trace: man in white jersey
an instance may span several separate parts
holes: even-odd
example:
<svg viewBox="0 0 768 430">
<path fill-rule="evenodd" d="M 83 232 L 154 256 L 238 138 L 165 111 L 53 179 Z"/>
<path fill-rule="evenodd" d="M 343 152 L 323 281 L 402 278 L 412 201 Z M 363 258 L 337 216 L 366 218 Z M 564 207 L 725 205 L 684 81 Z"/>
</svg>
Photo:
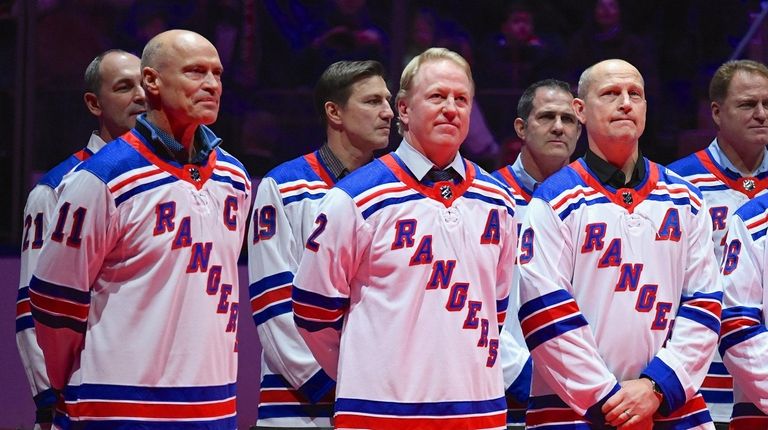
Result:
<svg viewBox="0 0 768 430">
<path fill-rule="evenodd" d="M 462 158 L 458 151 L 467 134 L 474 88 L 469 65 L 460 55 L 443 48 L 430 48 L 415 58 L 404 68 L 396 101 L 400 133 L 405 137 L 398 149 L 351 173 L 328 192 L 321 204 L 294 282 L 293 309 L 298 330 L 324 371 L 337 381 L 334 427 L 378 429 L 410 428 L 439 429 L 450 428 L 505 429 L 506 408 L 501 367 L 498 361 L 499 329 L 504 320 L 512 278 L 515 239 L 514 202 L 508 190 L 474 164 Z"/>
<path fill-rule="evenodd" d="M 319 366 L 296 329 L 291 310 L 291 286 L 308 237 L 312 233 L 318 206 L 322 198 L 340 179 L 373 159 L 374 151 L 388 146 L 393 111 L 390 106 L 391 94 L 386 85 L 383 66 L 375 61 L 339 61 L 328 67 L 318 81 L 315 91 L 315 103 L 326 130 L 326 141 L 318 150 L 282 164 L 269 172 L 260 182 L 254 203 L 248 245 L 251 307 L 263 349 L 261 368 L 262 376 L 257 423 L 259 427 L 330 427 L 333 407 L 334 382 Z"/>
<path fill-rule="evenodd" d="M 516 212 L 519 228 L 525 215 L 525 210 L 536 188 L 547 178 L 569 163 L 581 131 L 581 124 L 576 118 L 572 105 L 573 95 L 568 83 L 553 79 L 547 79 L 536 82 L 525 89 L 519 99 L 514 127 L 523 144 L 520 154 L 514 163 L 498 170 L 492 174 L 511 190 L 516 202 Z M 530 390 L 531 372 L 531 361 L 519 324 L 510 323 L 504 325 L 501 335 L 501 355 L 508 408 L 507 419 L 508 425 L 523 425 Z M 516 275 L 508 309 L 509 315 L 516 315 L 520 305 L 517 284 L 520 277 Z"/>
<path fill-rule="evenodd" d="M 137 116 L 144 112 L 144 91 L 141 85 L 140 58 L 125 51 L 114 49 L 99 54 L 86 68 L 84 81 L 85 85 L 84 101 L 89 111 L 98 119 L 99 127 L 91 135 L 87 145 L 49 171 L 30 192 L 24 211 L 24 227 L 21 254 L 21 270 L 16 312 L 16 337 L 18 350 L 30 384 L 37 409 L 35 424 L 35 429 L 50 429 L 56 397 L 48 381 L 42 352 L 38 346 L 29 301 L 29 283 L 56 207 L 58 196 L 57 188 L 64 176 L 78 164 L 98 151 L 108 142 L 133 128 Z"/>
<path fill-rule="evenodd" d="M 134 128 L 82 163 L 65 178 L 51 230 L 42 249 L 29 288 L 32 312 L 50 383 L 59 396 L 53 425 L 55 429 L 83 428 L 236 429 L 237 321 L 239 302 L 237 261 L 243 241 L 250 202 L 250 181 L 242 164 L 219 147 L 220 141 L 206 125 L 215 122 L 219 109 L 222 67 L 216 48 L 200 34 L 183 30 L 171 30 L 153 37 L 142 53 L 142 85 L 146 93 L 147 113 L 138 117 Z"/>
<path fill-rule="evenodd" d="M 531 398 L 525 424 L 541 429 L 563 428 L 564 424 L 580 428 L 602 428 L 606 425 L 628 429 L 661 426 L 704 429 L 714 428 L 699 390 L 718 339 L 722 293 L 717 276 L 717 263 L 709 245 L 712 237 L 707 208 L 698 189 L 675 174 L 642 157 L 638 145 L 645 126 L 646 108 L 644 81 L 637 68 L 622 60 L 606 60 L 591 66 L 580 77 L 577 99 L 573 102 L 577 118 L 586 126 L 589 146 L 586 155 L 548 178 L 537 190 L 527 210 L 520 237 L 519 260 L 521 305 L 518 315 L 534 364 Z"/>
<path fill-rule="evenodd" d="M 764 194 L 749 201 L 737 210 L 730 220 L 727 238 L 728 244 L 722 268 L 724 295 L 720 349 L 725 365 L 733 376 L 735 401 L 730 428 L 736 430 L 765 429 L 768 425 L 768 370 L 768 330 L 765 325 L 768 314 L 768 278 L 766 268 L 768 257 L 768 247 L 766 241 L 768 230 L 768 194 Z"/>
<path fill-rule="evenodd" d="M 765 192 L 768 187 L 768 158 L 765 153 L 768 142 L 768 68 L 763 64 L 749 60 L 738 60 L 725 63 L 716 71 L 710 83 L 709 91 L 713 119 L 717 129 L 717 136 L 708 147 L 673 163 L 668 167 L 699 188 L 707 202 L 712 223 L 714 251 L 718 262 L 722 262 L 726 246 L 725 240 L 731 215 L 748 200 Z M 734 407 L 733 382 L 718 353 L 711 364 L 701 390 L 717 426 L 726 430 Z M 737 400 L 737 404 L 749 401 L 743 398 Z M 745 412 L 746 404 L 737 409 Z M 764 421 L 768 426 L 768 417 L 763 416 Z"/>
</svg>

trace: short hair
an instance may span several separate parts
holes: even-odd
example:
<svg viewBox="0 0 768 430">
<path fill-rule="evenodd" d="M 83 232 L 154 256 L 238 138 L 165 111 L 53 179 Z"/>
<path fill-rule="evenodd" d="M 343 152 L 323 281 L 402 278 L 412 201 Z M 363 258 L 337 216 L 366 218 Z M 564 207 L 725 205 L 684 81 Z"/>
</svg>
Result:
<svg viewBox="0 0 768 430">
<path fill-rule="evenodd" d="M 739 71 L 743 71 L 747 73 L 754 73 L 768 79 L 768 68 L 763 64 L 759 62 L 751 60 L 736 60 L 726 62 L 719 67 L 714 74 L 710 82 L 709 89 L 709 97 L 711 102 L 722 103 L 726 98 L 730 84 L 735 74 Z"/>
<path fill-rule="evenodd" d="M 121 49 L 110 49 L 103 52 L 94 58 L 87 67 L 84 74 L 84 88 L 85 92 L 90 92 L 99 95 L 100 88 L 102 81 L 102 77 L 100 71 L 100 66 L 104 58 L 108 55 L 112 53 L 131 55 L 130 53 Z"/>
<path fill-rule="evenodd" d="M 573 94 L 570 85 L 566 82 L 555 79 L 543 79 L 532 84 L 524 90 L 519 100 L 517 107 L 517 116 L 527 123 L 527 119 L 533 109 L 533 102 L 536 92 L 540 88 L 549 88 L 555 90 L 559 90 L 572 96 Z"/>
<path fill-rule="evenodd" d="M 361 80 L 374 76 L 379 76 L 385 79 L 384 68 L 380 62 L 371 60 L 365 61 L 339 61 L 332 64 L 323 72 L 315 87 L 314 96 L 314 102 L 323 125 L 327 125 L 327 119 L 325 111 L 325 103 L 330 101 L 344 107 L 352 93 L 352 85 Z"/>
<path fill-rule="evenodd" d="M 465 72 L 469 80 L 471 95 L 474 96 L 474 84 L 470 64 L 459 54 L 446 48 L 433 47 L 426 50 L 411 60 L 405 67 L 401 75 L 400 86 L 395 101 L 396 104 L 402 99 L 408 96 L 414 78 L 418 72 L 422 64 L 435 61 L 446 60 L 452 61 L 460 66 Z M 404 127 L 398 117 L 397 123 L 398 131 L 402 136 L 404 133 Z"/>
<path fill-rule="evenodd" d="M 587 95 L 589 88 L 592 84 L 592 71 L 595 65 L 592 65 L 583 71 L 579 79 L 577 86 L 577 96 L 581 99 L 585 99 Z"/>
</svg>

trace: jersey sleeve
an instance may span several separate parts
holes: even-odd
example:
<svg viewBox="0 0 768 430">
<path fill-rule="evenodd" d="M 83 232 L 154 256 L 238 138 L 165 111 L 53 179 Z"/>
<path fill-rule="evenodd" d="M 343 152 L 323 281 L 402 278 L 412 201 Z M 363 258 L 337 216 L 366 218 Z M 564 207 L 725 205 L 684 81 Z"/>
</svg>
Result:
<svg viewBox="0 0 768 430">
<path fill-rule="evenodd" d="M 518 253 L 520 276 L 520 293 L 521 305 L 518 315 L 524 337 L 533 358 L 534 372 L 565 402 L 575 411 L 595 423 L 605 423 L 601 407 L 606 400 L 621 388 L 598 352 L 593 334 L 573 297 L 571 281 L 574 269 L 574 250 L 567 227 L 547 203 L 535 197 L 529 205 L 521 230 Z"/>
<path fill-rule="evenodd" d="M 287 214 L 278 185 L 273 178 L 267 177 L 260 182 L 254 203 L 248 240 L 249 293 L 253 317 L 262 346 L 264 357 L 271 369 L 279 373 L 296 389 L 300 391 L 313 402 L 319 401 L 333 386 L 333 382 L 320 367 L 296 329 L 291 309 L 291 292 L 295 274 L 304 246 L 301 235 L 301 219 L 291 220 Z"/>
<path fill-rule="evenodd" d="M 722 318 L 720 349 L 723 360 L 734 379 L 734 384 L 764 413 L 768 414 L 768 365 L 766 361 L 768 354 L 768 332 L 765 325 L 764 314 L 765 301 L 764 284 L 764 267 L 766 260 L 765 229 L 754 238 L 744 221 L 735 215 L 730 222 L 728 236 L 728 248 L 722 268 L 722 276 L 724 291 L 724 307 Z"/>
<path fill-rule="evenodd" d="M 341 331 L 350 301 L 350 283 L 356 274 L 360 259 L 360 251 L 371 236 L 365 229 L 364 222 L 352 199 L 338 188 L 334 188 L 326 196 L 320 206 L 315 223 L 316 228 L 307 240 L 296 278 L 292 297 L 294 317 L 298 330 L 319 363 L 332 378 L 336 379 L 339 353 Z"/>
<path fill-rule="evenodd" d="M 45 363 L 42 351 L 37 343 L 37 338 L 29 300 L 29 286 L 33 270 L 36 266 L 43 243 L 56 207 L 57 195 L 51 187 L 44 185 L 37 185 L 29 194 L 24 211 L 23 220 L 24 224 L 20 260 L 20 273 L 16 307 L 16 343 L 25 372 L 32 391 L 37 408 L 52 407 L 56 400 L 56 396 L 51 389 L 45 367 Z"/>
<path fill-rule="evenodd" d="M 693 217 L 687 241 L 687 264 L 683 271 L 682 295 L 671 336 L 642 373 L 657 382 L 664 394 L 664 400 L 660 408 L 661 414 L 668 414 L 680 408 L 697 393 L 704 379 L 717 346 L 722 302 L 722 289 L 719 279 L 716 258 L 712 250 L 712 229 L 706 205 L 702 204 L 701 208 Z"/>
<path fill-rule="evenodd" d="M 50 225 L 52 230 L 47 235 L 30 283 L 30 299 L 38 343 L 44 352 L 47 371 L 52 387 L 60 391 L 65 387 L 72 373 L 79 366 L 79 356 L 83 346 L 90 305 L 90 289 L 100 270 L 105 256 L 112 248 L 117 238 L 114 201 L 105 184 L 89 172 L 80 171 L 67 176 L 64 181 L 65 186 L 55 209 L 56 217 Z"/>
</svg>

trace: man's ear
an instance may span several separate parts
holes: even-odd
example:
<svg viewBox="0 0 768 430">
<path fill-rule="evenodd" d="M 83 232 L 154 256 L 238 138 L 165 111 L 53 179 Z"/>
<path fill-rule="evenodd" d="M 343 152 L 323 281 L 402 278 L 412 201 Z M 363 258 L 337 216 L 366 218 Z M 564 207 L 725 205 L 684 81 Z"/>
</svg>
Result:
<svg viewBox="0 0 768 430">
<path fill-rule="evenodd" d="M 337 126 L 341 126 L 343 122 L 339 106 L 334 102 L 330 101 L 326 101 L 324 105 L 324 109 L 326 117 L 327 123 L 331 125 Z"/>
<path fill-rule="evenodd" d="M 575 114 L 580 123 L 585 124 L 586 122 L 586 117 L 584 113 L 585 107 L 585 103 L 582 99 L 578 98 L 574 98 L 572 102 L 572 106 Z"/>
<path fill-rule="evenodd" d="M 720 107 L 718 103 L 713 101 L 711 104 L 711 114 L 717 130 L 720 130 L 721 121 L 719 116 L 721 111 Z"/>
<path fill-rule="evenodd" d="M 151 67 L 144 67 L 142 71 L 142 85 L 146 93 L 155 95 L 159 93 L 158 86 L 159 76 L 158 71 Z"/>
<path fill-rule="evenodd" d="M 515 119 L 514 124 L 514 128 L 517 135 L 520 139 L 524 141 L 526 140 L 525 136 L 526 132 L 526 122 L 521 118 L 519 117 Z"/>
<path fill-rule="evenodd" d="M 96 94 L 92 92 L 86 92 L 83 97 L 87 108 L 90 112 L 92 114 L 97 117 L 101 117 L 102 111 L 98 98 Z"/>
<path fill-rule="evenodd" d="M 408 125 L 409 120 L 408 107 L 406 102 L 403 97 L 396 101 L 397 118 L 398 116 L 400 123 L 404 126 Z"/>
</svg>

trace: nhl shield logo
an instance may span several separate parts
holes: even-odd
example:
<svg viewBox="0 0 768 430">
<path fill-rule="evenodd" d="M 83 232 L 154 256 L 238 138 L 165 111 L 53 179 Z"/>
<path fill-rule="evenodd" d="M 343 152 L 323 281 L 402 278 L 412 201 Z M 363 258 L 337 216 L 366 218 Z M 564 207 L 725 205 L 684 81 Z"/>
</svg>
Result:
<svg viewBox="0 0 768 430">
<path fill-rule="evenodd" d="M 452 191 L 449 185 L 443 185 L 441 186 L 440 187 L 440 193 L 442 197 L 446 200 L 450 200 L 452 197 Z"/>
<path fill-rule="evenodd" d="M 196 182 L 200 182 L 201 180 L 200 172 L 199 171 L 197 168 L 191 167 L 193 168 L 189 168 L 190 177 Z"/>
<path fill-rule="evenodd" d="M 747 191 L 753 191 L 755 188 L 755 181 L 751 178 L 747 178 L 743 180 L 743 188 Z"/>
<path fill-rule="evenodd" d="M 629 205 L 628 206 L 633 204 L 633 197 L 631 193 L 627 191 L 623 191 L 625 192 L 622 192 L 622 198 L 625 205 Z"/>
</svg>

